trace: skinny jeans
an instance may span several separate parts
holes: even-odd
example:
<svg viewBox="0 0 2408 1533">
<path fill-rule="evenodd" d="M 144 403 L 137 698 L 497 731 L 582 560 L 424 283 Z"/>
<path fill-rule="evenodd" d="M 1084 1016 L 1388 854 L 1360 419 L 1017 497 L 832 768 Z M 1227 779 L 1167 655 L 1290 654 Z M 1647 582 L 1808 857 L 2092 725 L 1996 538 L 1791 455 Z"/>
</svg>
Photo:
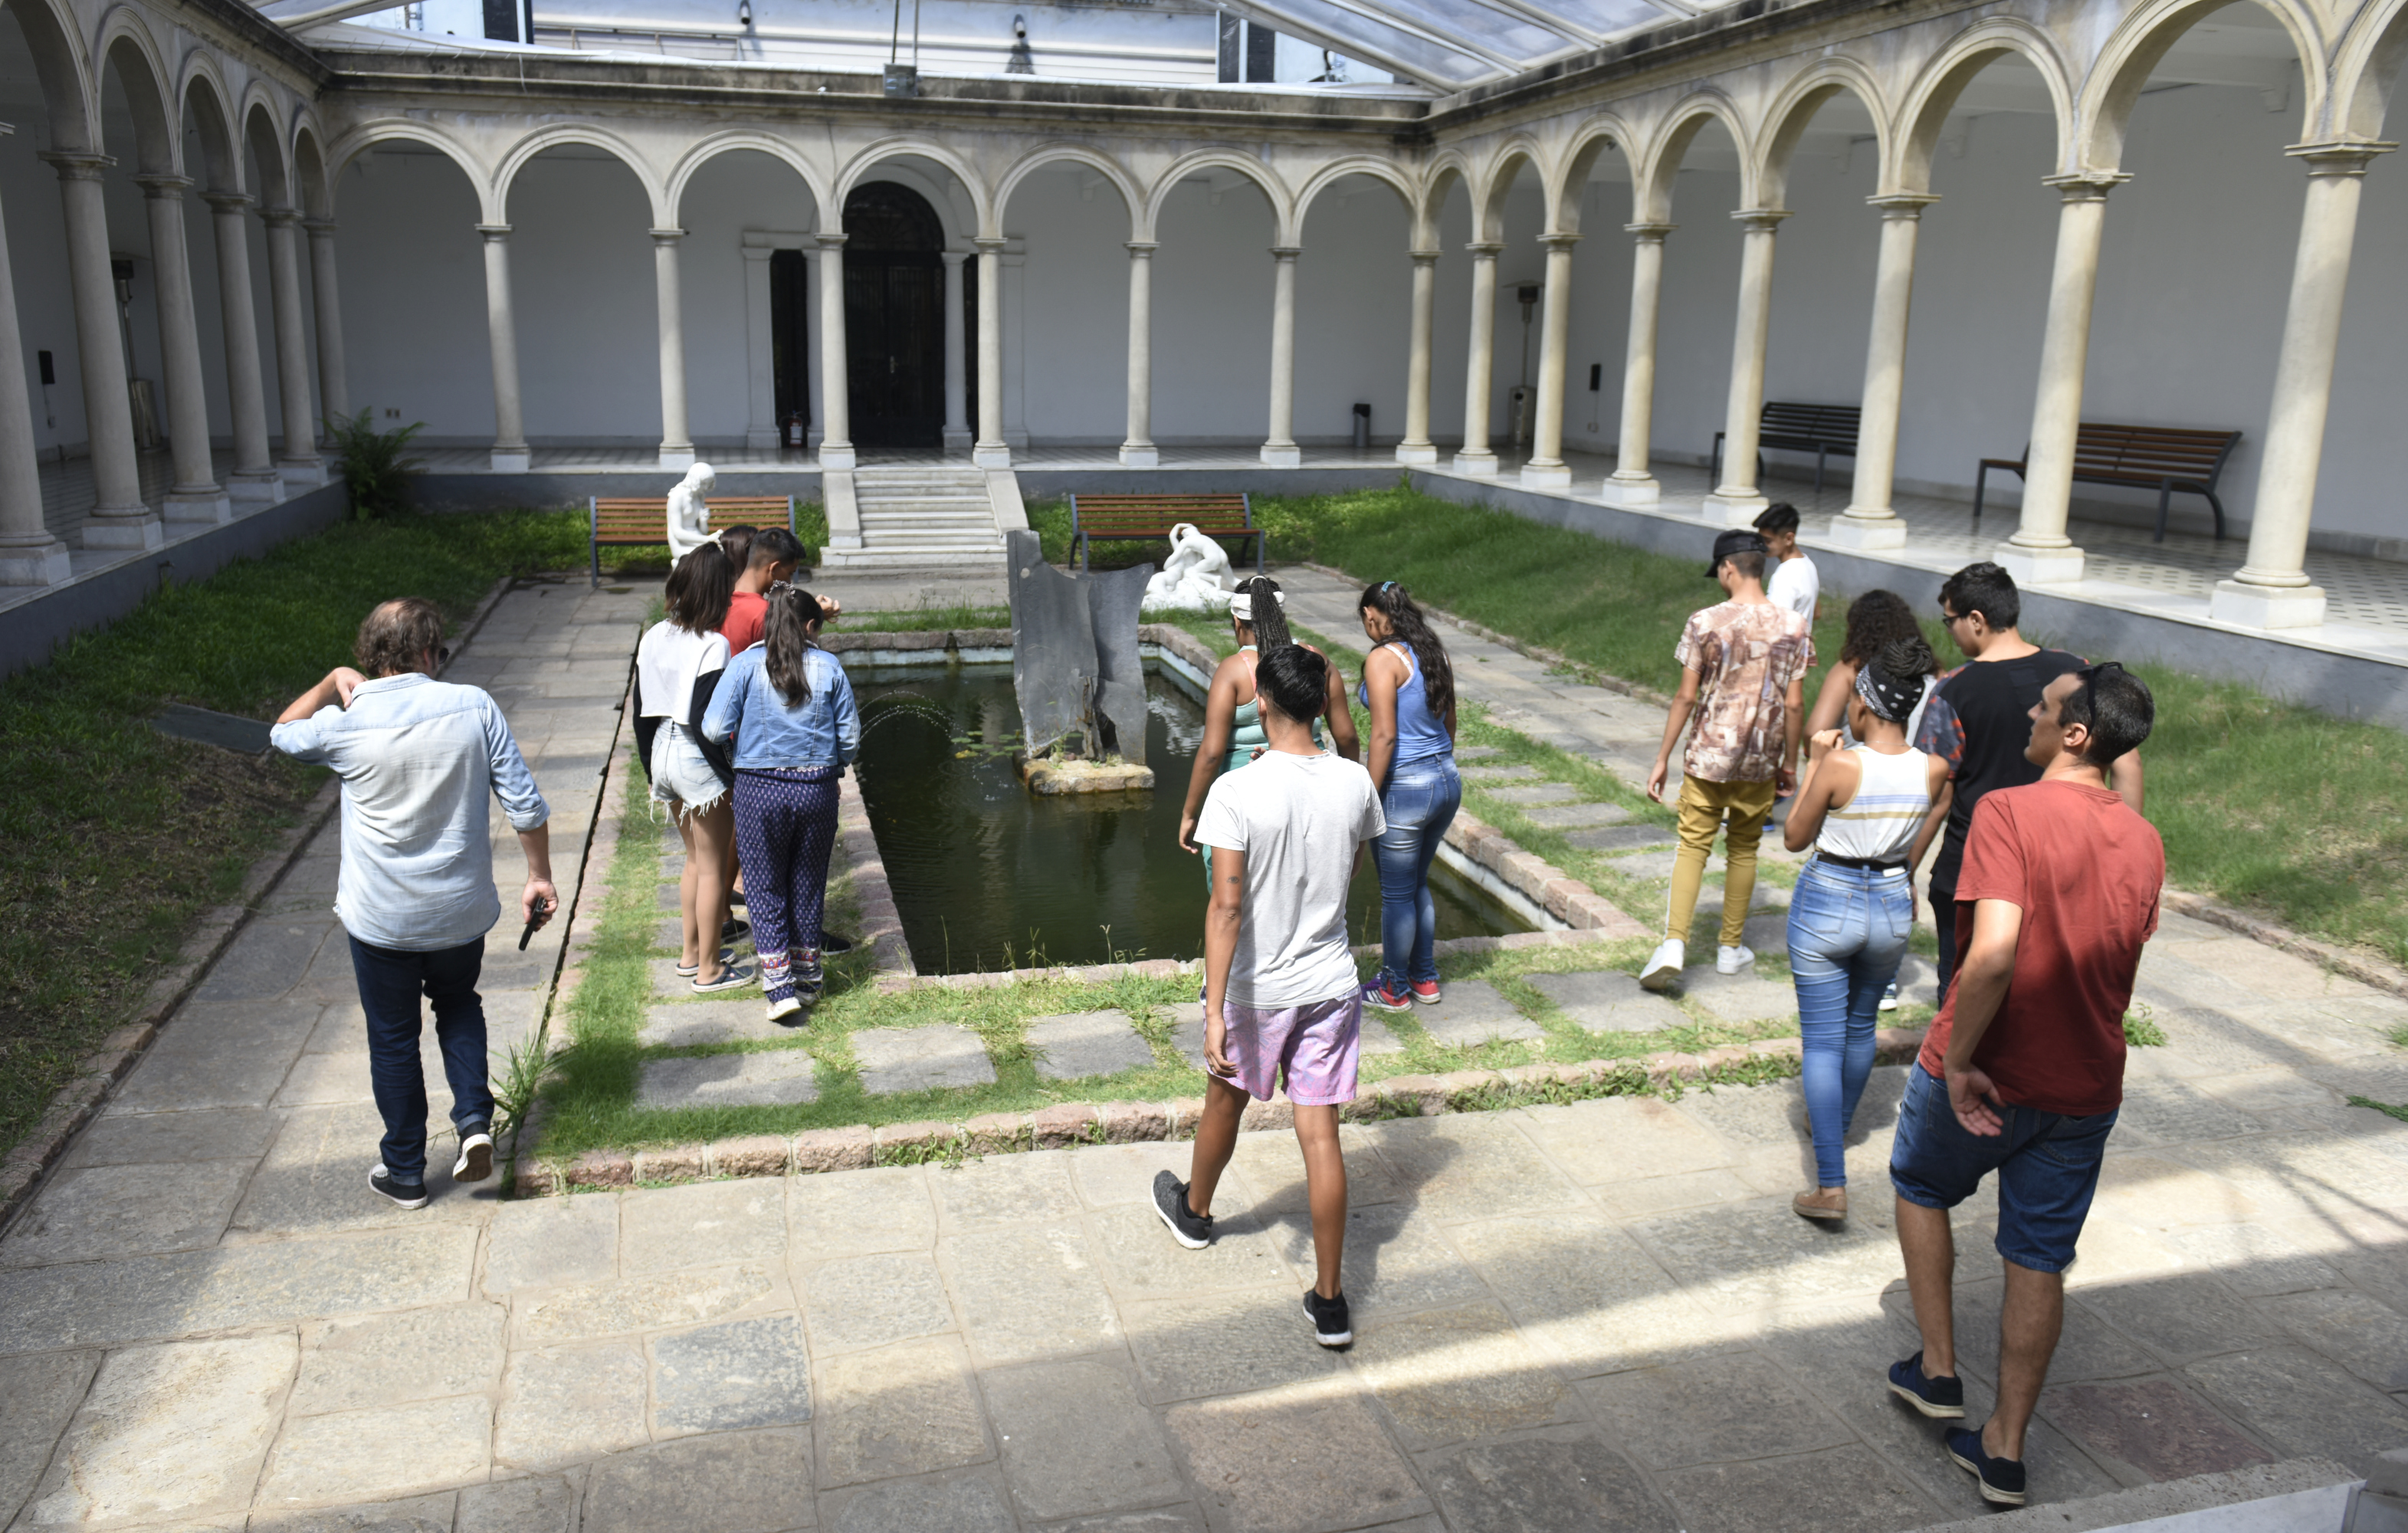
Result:
<svg viewBox="0 0 2408 1533">
<path fill-rule="evenodd" d="M 485 942 L 482 936 L 466 944 L 435 951 L 393 951 L 348 938 L 366 1024 L 373 1096 L 384 1127 L 380 1157 L 390 1179 L 404 1186 L 423 1184 L 425 1176 L 428 1107 L 421 1053 L 422 996 L 431 1005 L 443 1066 L 452 1098 L 452 1122 L 461 1135 L 488 1126 L 495 1110 L 488 1081 L 486 1021 L 477 987 Z"/>
<path fill-rule="evenodd" d="M 1451 754 L 1422 757 L 1393 765 L 1381 799 L 1386 828 L 1371 844 L 1382 897 L 1382 981 L 1396 993 L 1414 982 L 1434 982 L 1440 978 L 1435 961 L 1435 905 L 1427 884 L 1428 868 L 1461 804 L 1461 777 Z"/>
<path fill-rule="evenodd" d="M 1802 869 L 1793 893 L 1787 929 L 1788 954 L 1799 1007 L 1803 1082 L 1820 1186 L 1845 1186 L 1844 1142 L 1874 1061 L 1879 1002 L 1902 965 L 1912 924 L 1912 894 L 1905 869 L 1845 868 L 1816 859 Z"/>
</svg>

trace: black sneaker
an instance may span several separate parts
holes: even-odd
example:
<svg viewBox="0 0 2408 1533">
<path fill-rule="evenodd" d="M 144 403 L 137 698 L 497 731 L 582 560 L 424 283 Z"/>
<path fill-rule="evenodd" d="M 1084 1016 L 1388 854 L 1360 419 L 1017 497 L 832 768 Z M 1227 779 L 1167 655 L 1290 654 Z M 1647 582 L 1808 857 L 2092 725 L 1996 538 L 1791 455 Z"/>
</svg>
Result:
<svg viewBox="0 0 2408 1533">
<path fill-rule="evenodd" d="M 486 1125 L 479 1122 L 473 1122 L 460 1128 L 460 1152 L 452 1172 L 456 1182 L 480 1182 L 492 1174 L 494 1148 L 493 1139 Z"/>
<path fill-rule="evenodd" d="M 1919 1351 L 1914 1355 L 1891 1367 L 1888 1376 L 1891 1390 L 1928 1417 L 1938 1419 L 1961 1419 L 1965 1416 L 1963 1385 L 1960 1377 L 1930 1378 L 1922 1369 L 1923 1354 Z"/>
<path fill-rule="evenodd" d="M 807 1003 L 815 1002 L 825 988 L 824 966 L 818 962 L 810 962 L 791 959 L 790 975 L 798 994 L 804 997 Z"/>
<path fill-rule="evenodd" d="M 1984 1450 L 1980 1429 L 1952 1428 L 1944 1433 L 1948 1455 L 1960 1468 L 1975 1475 L 1984 1500 L 2001 1506 L 2023 1506 L 2027 1499 L 2027 1471 L 2023 1462 L 1989 1456 Z"/>
<path fill-rule="evenodd" d="M 1314 1289 L 1309 1289 L 1303 1298 L 1304 1309 L 1313 1323 L 1316 1342 L 1327 1348 L 1341 1348 L 1351 1344 L 1353 1338 L 1348 1303 L 1342 1294 L 1334 1297 L 1325 1298 Z"/>
<path fill-rule="evenodd" d="M 854 943 L 850 939 L 835 934 L 823 932 L 820 951 L 826 956 L 843 955 L 853 951 Z"/>
<path fill-rule="evenodd" d="M 1171 1171 L 1165 1169 L 1157 1172 L 1153 1186 L 1154 1207 L 1159 1216 L 1180 1244 L 1191 1250 L 1205 1249 L 1211 1241 L 1214 1220 L 1211 1215 L 1199 1216 L 1192 1211 L 1187 1199 L 1188 1183 L 1179 1181 Z"/>
<path fill-rule="evenodd" d="M 723 923 L 720 935 L 723 943 L 733 943 L 750 936 L 752 928 L 747 921 L 731 918 Z"/>
<path fill-rule="evenodd" d="M 368 1182 L 372 1190 L 405 1210 L 416 1210 L 424 1208 L 429 1200 L 424 1182 L 404 1183 L 394 1180 L 380 1162 L 372 1170 Z"/>
</svg>

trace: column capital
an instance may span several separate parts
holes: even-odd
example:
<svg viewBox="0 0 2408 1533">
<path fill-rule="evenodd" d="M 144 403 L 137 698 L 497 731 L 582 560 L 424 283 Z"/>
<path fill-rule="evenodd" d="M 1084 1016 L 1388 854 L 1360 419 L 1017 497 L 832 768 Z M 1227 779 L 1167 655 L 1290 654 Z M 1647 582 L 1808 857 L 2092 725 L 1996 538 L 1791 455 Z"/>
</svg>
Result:
<svg viewBox="0 0 2408 1533">
<path fill-rule="evenodd" d="M 298 210 L 288 208 L 263 208 L 260 216 L 265 224 L 272 228 L 297 227 L 302 222 L 302 217 Z"/>
<path fill-rule="evenodd" d="M 2110 192 L 2131 178 L 2129 173 L 2112 171 L 2083 171 L 2042 178 L 2042 184 L 2057 189 L 2067 203 L 2103 202 Z"/>
<path fill-rule="evenodd" d="M 818 246 L 822 251 L 831 251 L 840 252 L 849 236 L 846 233 L 819 233 L 815 236 Z"/>
<path fill-rule="evenodd" d="M 2311 177 L 2361 177 L 2373 156 L 2398 150 L 2397 142 L 2366 140 L 2334 140 L 2306 143 L 2286 147 L 2285 154 L 2306 162 Z"/>
<path fill-rule="evenodd" d="M 178 198 L 195 184 L 192 178 L 179 175 L 161 173 L 137 175 L 132 179 L 144 190 L 146 196 L 158 199 Z"/>
<path fill-rule="evenodd" d="M 254 205 L 255 199 L 244 193 L 215 190 L 208 190 L 201 193 L 202 199 L 220 214 L 237 214 L 247 210 Z"/>
<path fill-rule="evenodd" d="M 1134 259 L 1149 259 L 1159 247 L 1159 242 L 1151 240 L 1133 240 L 1125 242 L 1125 248 L 1128 250 Z"/>
<path fill-rule="evenodd" d="M 1569 252 L 1583 237 L 1580 234 L 1557 232 L 1541 235 L 1538 241 L 1551 251 L 1559 251 Z"/>
<path fill-rule="evenodd" d="M 1275 246 L 1268 249 L 1276 263 L 1292 263 L 1301 254 L 1301 246 Z"/>
<path fill-rule="evenodd" d="M 1625 231 L 1632 235 L 1639 243 L 1661 243 L 1669 234 L 1675 231 L 1679 225 L 1669 222 L 1643 222 L 1624 224 Z"/>
<path fill-rule="evenodd" d="M 1506 248 L 1503 241 L 1472 241 L 1464 246 L 1465 250 L 1473 255 L 1475 261 L 1493 261 Z"/>
<path fill-rule="evenodd" d="M 1414 249 L 1408 251 L 1412 260 L 1418 265 L 1433 265 L 1440 261 L 1442 255 L 1442 251 L 1439 249 Z"/>
<path fill-rule="evenodd" d="M 999 256 L 1006 253 L 1010 241 L 1007 236 L 978 236 L 971 241 L 981 256 L 991 255 Z"/>
<path fill-rule="evenodd" d="M 478 223 L 472 226 L 488 243 L 505 243 L 513 231 L 513 225 L 506 223 Z"/>
<path fill-rule="evenodd" d="M 1885 219 L 1916 219 L 1926 207 L 1941 199 L 1938 194 L 1928 193 L 1896 193 L 1870 196 L 1866 200 L 1869 205 L 1880 209 Z"/>
<path fill-rule="evenodd" d="M 113 157 L 91 151 L 37 150 L 36 157 L 52 166 L 63 180 L 100 180 L 104 170 L 117 163 Z"/>
<path fill-rule="evenodd" d="M 679 227 L 655 227 L 647 231 L 658 247 L 673 247 L 676 242 L 685 237 L 687 231 Z"/>
<path fill-rule="evenodd" d="M 338 230 L 339 224 L 333 218 L 305 217 L 301 221 L 301 226 L 312 239 L 330 239 Z"/>
<path fill-rule="evenodd" d="M 1745 226 L 1749 232 L 1774 232 L 1780 222 L 1792 215 L 1790 210 L 1765 208 L 1745 208 L 1734 210 L 1729 216 Z"/>
</svg>

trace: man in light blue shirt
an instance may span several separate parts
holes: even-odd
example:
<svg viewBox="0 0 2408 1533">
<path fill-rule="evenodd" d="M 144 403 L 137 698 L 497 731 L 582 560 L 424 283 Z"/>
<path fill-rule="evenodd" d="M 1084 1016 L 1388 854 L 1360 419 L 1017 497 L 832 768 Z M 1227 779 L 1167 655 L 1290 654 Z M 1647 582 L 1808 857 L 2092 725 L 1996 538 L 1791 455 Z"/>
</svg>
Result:
<svg viewBox="0 0 2408 1533">
<path fill-rule="evenodd" d="M 521 918 L 539 926 L 558 906 L 549 861 L 548 810 L 498 707 L 483 690 L 433 680 L 445 658 L 440 613 L 425 600 L 402 598 L 380 605 L 363 623 L 354 651 L 366 672 L 339 666 L 283 711 L 271 735 L 275 747 L 301 762 L 330 766 L 342 780 L 342 855 L 336 910 L 348 933 L 368 1036 L 373 1092 L 386 1129 L 370 1187 L 405 1209 L 423 1208 L 427 1105 L 420 1053 L 422 993 L 432 1005 L 461 1148 L 454 1181 L 475 1182 L 491 1174 L 493 1153 L 485 1021 L 477 989 L 486 933 L 502 914 L 492 867 L 487 795 L 498 798 L 519 837 L 529 872 L 521 901 Z"/>
</svg>

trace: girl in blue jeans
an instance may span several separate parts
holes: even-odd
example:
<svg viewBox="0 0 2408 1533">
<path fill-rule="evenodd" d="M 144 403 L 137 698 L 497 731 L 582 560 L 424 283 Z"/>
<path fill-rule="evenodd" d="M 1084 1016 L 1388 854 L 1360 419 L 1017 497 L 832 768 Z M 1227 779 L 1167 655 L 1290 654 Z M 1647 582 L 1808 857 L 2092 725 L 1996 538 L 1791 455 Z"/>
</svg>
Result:
<svg viewBox="0 0 2408 1533">
<path fill-rule="evenodd" d="M 1789 851 L 1815 848 L 1794 890 L 1788 924 L 1788 953 L 1799 1006 L 1803 1083 L 1816 1160 L 1818 1186 L 1794 1198 L 1795 1211 L 1813 1220 L 1843 1220 L 1846 1212 L 1844 1142 L 1873 1063 L 1878 1005 L 1905 956 L 1914 917 L 1912 875 L 1947 813 L 1951 794 L 1946 762 L 1909 747 L 1905 727 L 1933 665 L 1928 645 L 1918 636 L 1892 640 L 1858 669 L 1846 708 L 1847 726 L 1859 743 L 1843 749 L 1837 728 L 1813 735 L 1809 766 L 1784 830 Z"/>
<path fill-rule="evenodd" d="M 1364 631 L 1371 643 L 1357 697 L 1371 716 L 1367 766 L 1381 797 L 1386 830 L 1371 844 L 1382 895 L 1383 965 L 1379 977 L 1366 992 L 1365 1004 L 1394 1012 L 1441 1000 L 1434 953 L 1436 910 L 1427 885 L 1427 869 L 1460 805 L 1461 782 L 1454 758 L 1455 711 L 1452 668 L 1443 647 L 1402 586 L 1391 580 L 1367 587 L 1358 605 Z"/>
</svg>

